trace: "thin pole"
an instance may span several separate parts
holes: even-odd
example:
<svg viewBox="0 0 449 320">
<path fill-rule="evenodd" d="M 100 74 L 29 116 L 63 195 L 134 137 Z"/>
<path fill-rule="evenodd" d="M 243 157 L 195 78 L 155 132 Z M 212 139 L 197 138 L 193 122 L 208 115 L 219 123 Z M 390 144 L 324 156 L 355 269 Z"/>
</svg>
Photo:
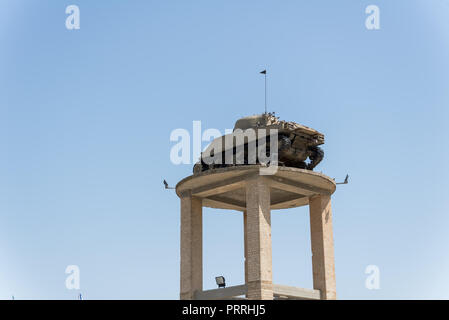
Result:
<svg viewBox="0 0 449 320">
<path fill-rule="evenodd" d="M 264 74 L 265 86 L 265 114 L 267 114 L 267 72 L 265 68 L 264 70 L 260 72 L 260 74 Z"/>
<path fill-rule="evenodd" d="M 267 112 L 267 76 L 266 71 L 264 75 L 265 77 L 265 115 Z"/>
</svg>

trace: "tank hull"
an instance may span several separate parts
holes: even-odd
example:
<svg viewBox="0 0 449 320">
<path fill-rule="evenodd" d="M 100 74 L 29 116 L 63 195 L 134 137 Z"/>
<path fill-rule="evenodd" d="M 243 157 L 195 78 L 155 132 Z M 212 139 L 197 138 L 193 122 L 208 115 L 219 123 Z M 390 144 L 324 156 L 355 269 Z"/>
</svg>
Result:
<svg viewBox="0 0 449 320">
<path fill-rule="evenodd" d="M 210 169 L 253 164 L 271 164 L 266 159 L 275 160 L 272 155 L 277 154 L 277 165 L 312 170 L 320 163 L 324 156 L 324 151 L 318 146 L 324 143 L 324 135 L 315 130 L 305 126 L 292 122 L 281 121 L 272 114 L 263 114 L 240 119 L 236 122 L 233 133 L 215 139 L 202 154 L 199 162 L 194 165 L 193 173 L 199 173 Z M 277 143 L 273 143 L 272 139 L 276 139 Z M 262 145 L 263 149 L 259 150 Z M 263 155 L 264 150 L 266 154 Z"/>
</svg>

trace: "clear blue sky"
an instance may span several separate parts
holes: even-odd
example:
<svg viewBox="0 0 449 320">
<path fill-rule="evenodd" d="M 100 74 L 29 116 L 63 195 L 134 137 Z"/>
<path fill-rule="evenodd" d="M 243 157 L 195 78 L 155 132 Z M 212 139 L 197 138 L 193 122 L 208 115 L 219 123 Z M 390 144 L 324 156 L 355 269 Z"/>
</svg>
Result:
<svg viewBox="0 0 449 320">
<path fill-rule="evenodd" d="M 170 163 L 170 132 L 177 128 L 192 129 L 192 120 L 201 120 L 204 128 L 230 129 L 238 117 L 263 112 L 263 78 L 257 72 L 267 67 L 269 75 L 268 107 L 283 119 L 300 122 L 326 134 L 325 158 L 316 170 L 341 180 L 349 172 L 351 184 L 339 187 L 333 198 L 337 291 L 340 299 L 449 298 L 449 196 L 448 144 L 449 132 L 449 0 L 291 1 L 36 1 L 0 0 L 0 299 L 36 299 L 74 299 L 78 292 L 65 289 L 65 266 L 75 264 L 81 268 L 81 291 L 86 299 L 177 299 L 179 290 L 179 201 L 174 192 L 163 190 L 164 177 L 171 185 L 191 173 L 191 166 Z M 273 261 L 274 283 L 312 288 L 310 241 L 307 208 L 272 212 Z M 240 213 L 206 209 L 204 213 L 204 288 L 215 288 L 214 275 L 224 274 L 230 285 L 243 283 L 243 221 Z M 70 31 L 65 28 L 65 8 L 74 3 L 81 9 L 81 29 Z M 365 28 L 365 7 L 370 4 L 379 5 L 381 30 L 370 31 Z M 365 289 L 365 267 L 372 264 L 380 267 L 380 290 Z"/>
</svg>

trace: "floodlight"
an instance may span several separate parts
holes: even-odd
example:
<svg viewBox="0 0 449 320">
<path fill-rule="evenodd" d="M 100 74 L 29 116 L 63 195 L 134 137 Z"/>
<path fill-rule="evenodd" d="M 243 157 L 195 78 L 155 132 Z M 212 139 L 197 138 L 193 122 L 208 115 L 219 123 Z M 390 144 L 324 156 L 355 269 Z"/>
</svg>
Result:
<svg viewBox="0 0 449 320">
<path fill-rule="evenodd" d="M 215 276 L 216 284 L 217 284 L 219 288 L 224 288 L 226 286 L 225 279 L 223 276 L 217 276 L 216 278 Z"/>
</svg>

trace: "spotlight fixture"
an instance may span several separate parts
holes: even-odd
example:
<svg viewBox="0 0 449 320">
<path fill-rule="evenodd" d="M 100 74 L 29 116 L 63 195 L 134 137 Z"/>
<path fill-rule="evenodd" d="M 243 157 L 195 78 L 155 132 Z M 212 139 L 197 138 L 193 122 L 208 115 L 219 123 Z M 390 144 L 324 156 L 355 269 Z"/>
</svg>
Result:
<svg viewBox="0 0 449 320">
<path fill-rule="evenodd" d="M 215 276 L 216 284 L 217 284 L 219 288 L 224 288 L 226 287 L 225 278 L 222 276 L 217 276 L 216 278 Z"/>
</svg>

